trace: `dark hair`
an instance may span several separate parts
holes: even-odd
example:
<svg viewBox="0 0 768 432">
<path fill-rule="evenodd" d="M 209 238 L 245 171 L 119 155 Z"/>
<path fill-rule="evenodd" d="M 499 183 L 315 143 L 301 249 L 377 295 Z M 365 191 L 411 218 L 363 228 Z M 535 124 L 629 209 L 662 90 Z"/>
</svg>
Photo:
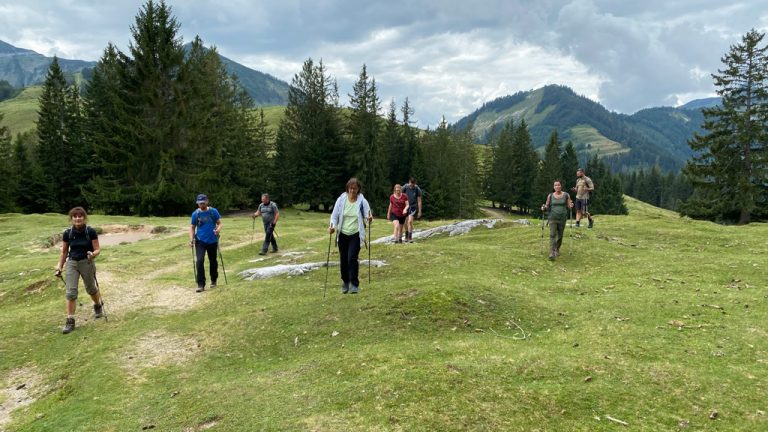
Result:
<svg viewBox="0 0 768 432">
<path fill-rule="evenodd" d="M 556 183 L 560 183 L 562 187 L 562 181 L 559 179 L 554 179 L 553 182 L 553 186 L 555 182 Z"/>
<path fill-rule="evenodd" d="M 87 221 L 87 214 L 84 208 L 79 206 L 71 209 L 68 213 L 70 220 L 75 216 L 78 215 L 82 215 L 85 221 L 86 219 Z"/>
<path fill-rule="evenodd" d="M 265 197 L 269 198 L 269 193 L 261 193 L 263 194 L 260 196 Z"/>
<path fill-rule="evenodd" d="M 348 192 L 351 186 L 356 185 L 358 189 L 358 193 L 362 191 L 362 183 L 355 177 L 351 177 L 346 184 L 345 191 Z"/>
<path fill-rule="evenodd" d="M 411 176 L 410 178 L 409 176 L 409 183 L 416 183 L 416 181 L 415 177 Z"/>
</svg>

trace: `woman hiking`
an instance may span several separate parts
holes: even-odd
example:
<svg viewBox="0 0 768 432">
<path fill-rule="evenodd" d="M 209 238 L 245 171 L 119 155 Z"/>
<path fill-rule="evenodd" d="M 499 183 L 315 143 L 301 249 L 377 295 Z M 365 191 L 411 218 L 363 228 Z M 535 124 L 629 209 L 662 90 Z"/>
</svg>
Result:
<svg viewBox="0 0 768 432">
<path fill-rule="evenodd" d="M 404 225 L 405 225 L 409 207 L 408 197 L 402 193 L 402 186 L 399 184 L 394 184 L 393 193 L 389 199 L 389 204 L 386 219 L 393 222 L 393 237 L 395 243 L 402 243 L 402 234 Z"/>
<path fill-rule="evenodd" d="M 75 327 L 75 318 L 76 302 L 78 295 L 78 281 L 82 277 L 87 292 L 92 299 L 95 318 L 103 317 L 103 302 L 96 281 L 96 271 L 94 260 L 100 253 L 100 247 L 97 233 L 94 228 L 86 226 L 87 216 L 86 211 L 81 207 L 74 207 L 68 213 L 71 225 L 63 234 L 61 252 L 55 272 L 55 277 L 61 277 L 63 268 L 65 272 L 66 297 L 66 310 L 67 318 L 61 333 L 67 334 L 73 331 Z"/>
<path fill-rule="evenodd" d="M 550 228 L 550 247 L 549 260 L 554 260 L 560 253 L 565 226 L 568 216 L 568 210 L 574 206 L 569 194 L 562 191 L 561 181 L 555 180 L 553 184 L 554 191 L 548 195 L 545 203 L 541 207 L 542 212 L 549 210 L 548 224 Z"/>
<path fill-rule="evenodd" d="M 337 229 L 339 231 L 336 237 L 340 255 L 340 271 L 343 284 L 341 290 L 342 294 L 357 294 L 359 290 L 359 265 L 358 258 L 361 247 L 365 242 L 365 224 L 366 218 L 369 226 L 373 218 L 369 204 L 361 192 L 362 186 L 358 179 L 353 177 L 346 183 L 346 191 L 339 196 L 335 203 L 330 219 L 329 233 L 333 234 Z"/>
</svg>

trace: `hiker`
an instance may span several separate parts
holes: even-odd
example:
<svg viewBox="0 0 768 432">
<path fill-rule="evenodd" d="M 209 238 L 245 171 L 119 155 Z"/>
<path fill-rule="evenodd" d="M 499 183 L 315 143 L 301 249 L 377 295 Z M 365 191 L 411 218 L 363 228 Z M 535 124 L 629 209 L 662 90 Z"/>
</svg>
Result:
<svg viewBox="0 0 768 432">
<path fill-rule="evenodd" d="M 358 276 L 359 270 L 358 256 L 361 249 L 361 244 L 365 244 L 365 222 L 366 218 L 370 227 L 373 218 L 369 204 L 361 192 L 362 186 L 359 180 L 353 177 L 346 183 L 346 191 L 339 196 L 335 203 L 330 219 L 329 233 L 332 234 L 339 229 L 336 239 L 340 255 L 340 271 L 343 284 L 341 293 L 357 294 L 359 290 L 359 280 Z"/>
<path fill-rule="evenodd" d="M 67 318 L 61 333 L 67 334 L 73 331 L 75 327 L 75 319 L 76 301 L 78 297 L 78 281 L 82 277 L 86 291 L 90 296 L 93 302 L 94 315 L 97 319 L 103 317 L 103 302 L 96 281 L 96 271 L 94 260 L 100 253 L 100 247 L 97 232 L 93 228 L 86 225 L 87 214 L 83 207 L 74 207 L 68 213 L 71 226 L 63 232 L 61 252 L 55 272 L 55 277 L 61 277 L 63 267 L 65 271 L 66 297 L 66 308 Z"/>
<path fill-rule="evenodd" d="M 265 238 L 259 255 L 266 255 L 271 243 L 273 253 L 278 252 L 278 246 L 274 234 L 275 227 L 280 217 L 279 211 L 276 204 L 270 201 L 269 194 L 264 192 L 261 197 L 261 203 L 253 216 L 255 218 L 261 215 L 264 226 L 265 234 Z"/>
<path fill-rule="evenodd" d="M 386 219 L 393 222 L 393 237 L 396 243 L 402 243 L 402 232 L 408 213 L 409 206 L 408 197 L 402 193 L 402 186 L 399 184 L 394 184 L 393 193 L 389 198 L 390 202 L 387 211 Z"/>
<path fill-rule="evenodd" d="M 204 260 L 207 252 L 210 269 L 211 288 L 217 287 L 218 269 L 217 254 L 219 235 L 222 228 L 221 217 L 217 209 L 208 206 L 209 200 L 205 194 L 199 194 L 196 200 L 198 207 L 192 214 L 189 235 L 190 240 L 189 245 L 195 248 L 196 256 L 196 267 L 197 287 L 196 292 L 200 292 L 204 291 L 206 282 Z"/>
<path fill-rule="evenodd" d="M 411 176 L 408 183 L 404 184 L 402 187 L 403 192 L 408 196 L 409 208 L 406 224 L 405 242 L 412 243 L 414 214 L 416 214 L 416 218 L 421 218 L 422 210 L 422 191 L 416 183 L 416 179 Z"/>
<path fill-rule="evenodd" d="M 572 188 L 572 191 L 576 192 L 576 221 L 575 226 L 580 228 L 580 220 L 582 219 L 582 215 L 586 215 L 588 219 L 588 228 L 593 228 L 593 219 L 588 210 L 588 205 L 591 192 L 594 191 L 594 185 L 592 180 L 584 174 L 584 170 L 582 168 L 578 168 L 576 174 L 577 175 L 576 186 Z"/>
<path fill-rule="evenodd" d="M 560 248 L 562 244 L 564 230 L 568 216 L 568 209 L 573 208 L 574 204 L 569 194 L 562 191 L 561 181 L 555 180 L 553 184 L 554 191 L 548 195 L 545 203 L 541 207 L 541 211 L 549 210 L 548 224 L 550 228 L 550 248 L 549 259 L 553 260 L 560 255 Z"/>
</svg>

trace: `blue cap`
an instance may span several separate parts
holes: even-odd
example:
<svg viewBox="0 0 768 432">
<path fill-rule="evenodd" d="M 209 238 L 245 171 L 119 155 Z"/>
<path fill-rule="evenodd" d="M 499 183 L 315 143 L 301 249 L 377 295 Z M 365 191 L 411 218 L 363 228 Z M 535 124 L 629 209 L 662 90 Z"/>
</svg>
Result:
<svg viewBox="0 0 768 432">
<path fill-rule="evenodd" d="M 204 194 L 201 194 L 197 195 L 196 201 L 198 204 L 203 203 L 208 201 L 208 197 Z"/>
</svg>

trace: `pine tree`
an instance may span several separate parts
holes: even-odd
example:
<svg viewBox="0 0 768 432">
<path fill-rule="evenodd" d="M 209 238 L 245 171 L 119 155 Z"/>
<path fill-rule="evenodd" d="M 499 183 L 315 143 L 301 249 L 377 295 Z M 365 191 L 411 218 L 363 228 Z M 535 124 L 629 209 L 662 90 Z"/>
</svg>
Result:
<svg viewBox="0 0 768 432">
<path fill-rule="evenodd" d="M 572 142 L 568 140 L 561 157 L 561 162 L 562 172 L 561 176 L 562 186 L 564 191 L 570 191 L 572 187 L 575 187 L 576 179 L 575 174 L 579 166 L 579 160 L 574 146 Z"/>
<path fill-rule="evenodd" d="M 528 130 L 527 123 L 523 119 L 514 131 L 513 138 L 509 179 L 512 186 L 511 204 L 517 206 L 520 211 L 527 214 L 531 208 L 538 208 L 538 197 L 534 197 L 534 183 L 536 179 L 535 173 L 539 162 L 538 156 L 532 144 L 531 136 Z"/>
<path fill-rule="evenodd" d="M 723 105 L 704 110 L 706 135 L 696 134 L 688 144 L 697 154 L 685 167 L 684 172 L 693 185 L 694 193 L 681 210 L 691 216 L 747 224 L 755 217 L 768 218 L 768 131 L 768 45 L 761 44 L 766 34 L 753 29 L 743 36 L 741 43 L 731 46 L 730 51 L 722 58 L 725 68 L 712 75 Z"/>
<path fill-rule="evenodd" d="M 379 214 L 387 210 L 389 191 L 385 171 L 385 155 L 380 140 L 380 127 L 379 118 L 380 104 L 377 93 L 375 79 L 367 74 L 367 67 L 363 65 L 358 79 L 353 86 L 353 93 L 349 95 L 351 110 L 348 126 L 349 148 L 349 171 L 361 181 L 365 189 L 365 195 L 375 212 Z"/>
<path fill-rule="evenodd" d="M 586 164 L 585 174 L 592 179 L 595 188 L 595 192 L 591 194 L 589 202 L 589 211 L 593 214 L 627 214 L 628 211 L 623 200 L 623 189 L 619 177 L 612 174 L 610 169 L 597 155 L 593 155 Z"/>
<path fill-rule="evenodd" d="M 15 140 L 13 155 L 13 171 L 16 178 L 25 180 L 17 182 L 16 193 L 16 206 L 24 213 L 40 213 L 47 212 L 53 204 L 51 201 L 52 194 L 50 182 L 48 183 L 38 162 L 28 154 L 27 149 L 34 146 L 36 140 L 32 132 L 18 135 Z"/>
<path fill-rule="evenodd" d="M 401 163 L 402 143 L 400 127 L 397 117 L 397 109 L 394 99 L 390 102 L 383 133 L 381 146 L 384 150 L 387 169 L 387 184 L 391 190 L 395 184 L 399 184 L 402 180 L 398 173 L 399 165 Z"/>
<path fill-rule="evenodd" d="M 398 155 L 400 159 L 399 168 L 396 173 L 395 182 L 406 183 L 411 176 L 418 176 L 418 172 L 424 167 L 416 167 L 417 160 L 421 157 L 419 147 L 418 131 L 413 125 L 412 117 L 416 113 L 407 97 L 401 107 L 402 123 L 401 136 L 402 148 L 402 152 Z"/>
<path fill-rule="evenodd" d="M 490 175 L 487 181 L 487 186 L 489 193 L 488 198 L 493 202 L 498 202 L 502 208 L 508 208 L 514 203 L 514 197 L 511 189 L 514 187 L 510 168 L 515 161 L 513 159 L 513 144 L 515 128 L 513 122 L 509 121 L 501 130 L 492 143 L 492 160 L 491 164 Z"/>
<path fill-rule="evenodd" d="M 4 197 L 0 204 L 0 213 L 8 213 L 16 210 L 15 202 L 16 198 L 17 177 L 14 174 L 12 156 L 13 158 L 12 143 L 11 136 L 9 130 L 3 123 L 4 114 L 0 112 L 0 178 L 3 179 L 0 183 L 0 196 Z"/>
<path fill-rule="evenodd" d="M 341 137 L 341 125 L 336 81 L 326 74 L 326 70 L 321 60 L 316 66 L 311 58 L 304 62 L 301 72 L 294 76 L 289 90 L 288 105 L 278 133 L 277 142 L 276 167 L 280 176 L 292 175 L 294 188 L 285 195 L 292 202 L 307 202 L 312 210 L 318 210 L 321 204 L 329 210 L 350 175 L 346 170 L 346 159 Z"/>
<path fill-rule="evenodd" d="M 47 184 L 46 189 L 52 191 L 53 195 L 49 201 L 52 205 L 51 209 L 62 212 L 67 210 L 74 204 L 82 205 L 80 198 L 79 184 L 73 173 L 83 161 L 78 158 L 80 140 L 77 134 L 76 126 L 72 123 L 81 109 L 76 98 L 70 99 L 68 87 L 57 58 L 54 57 L 45 80 L 39 102 L 37 125 L 38 141 L 36 157 Z"/>
<path fill-rule="evenodd" d="M 540 165 L 534 188 L 534 199 L 539 199 L 541 203 L 545 202 L 546 198 L 553 190 L 553 182 L 557 180 L 563 181 L 560 177 L 563 172 L 560 159 L 561 149 L 558 132 L 555 130 L 551 133 L 549 141 L 545 149 L 544 158 Z"/>
</svg>

